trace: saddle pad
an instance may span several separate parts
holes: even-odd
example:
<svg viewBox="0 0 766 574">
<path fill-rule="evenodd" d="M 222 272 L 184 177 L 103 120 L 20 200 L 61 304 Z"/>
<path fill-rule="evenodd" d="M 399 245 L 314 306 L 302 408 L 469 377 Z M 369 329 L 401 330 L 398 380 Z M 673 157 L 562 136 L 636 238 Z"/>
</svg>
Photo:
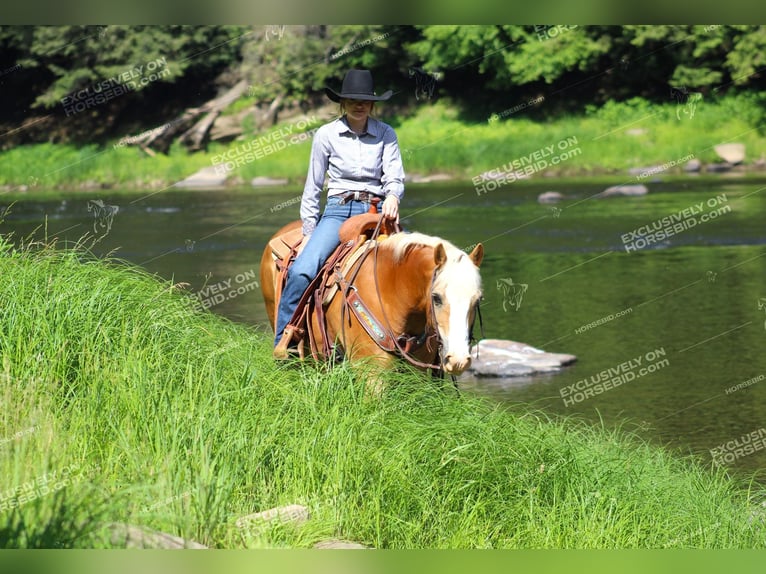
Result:
<svg viewBox="0 0 766 574">
<path fill-rule="evenodd" d="M 301 227 L 296 228 L 271 239 L 269 242 L 274 257 L 279 260 L 283 259 L 290 251 L 290 246 L 295 245 L 303 236 Z"/>
</svg>

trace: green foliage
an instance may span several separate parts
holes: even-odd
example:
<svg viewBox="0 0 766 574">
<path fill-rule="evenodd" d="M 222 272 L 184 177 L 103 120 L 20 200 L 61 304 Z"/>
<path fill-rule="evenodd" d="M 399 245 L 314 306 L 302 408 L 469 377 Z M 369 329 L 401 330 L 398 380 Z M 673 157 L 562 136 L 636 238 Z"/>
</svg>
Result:
<svg viewBox="0 0 766 574">
<path fill-rule="evenodd" d="M 245 42 L 242 49 L 243 56 L 242 71 L 245 77 L 251 80 L 249 95 L 261 101 L 270 101 L 279 96 L 286 98 L 286 102 L 303 102 L 314 99 L 321 101 L 324 97 L 324 86 L 328 84 L 339 84 L 346 70 L 353 68 L 375 69 L 378 86 L 388 85 L 390 80 L 397 76 L 400 81 L 403 72 L 402 63 L 405 59 L 402 38 L 412 33 L 412 26 L 361 25 L 311 26 L 284 26 L 277 30 L 264 26 L 259 27 Z"/>
<path fill-rule="evenodd" d="M 740 86 L 752 85 L 756 75 L 762 73 L 766 64 L 766 26 L 731 26 L 738 32 L 733 39 L 733 49 L 727 54 L 726 65 L 730 69 L 733 83 Z"/>
<path fill-rule="evenodd" d="M 153 122 L 200 102 L 244 77 L 249 83 L 249 91 L 228 112 L 273 102 L 306 110 L 326 102 L 323 87 L 339 84 L 345 71 L 355 66 L 372 69 L 379 87 L 396 91 L 395 105 L 406 108 L 423 101 L 415 99 L 413 67 L 438 78 L 433 98 L 445 97 L 462 109 L 466 117 L 486 116 L 496 109 L 544 95 L 549 102 L 538 110 L 543 118 L 580 112 L 588 105 L 640 97 L 657 102 L 668 101 L 670 87 L 719 96 L 737 91 L 763 92 L 763 70 L 766 63 L 766 27 L 753 25 L 627 25 L 623 26 L 503 25 L 284 25 L 276 26 L 50 26 L 0 28 L 0 71 L 13 70 L 0 76 L 0 105 L 15 119 L 6 126 L 13 139 L 101 141 L 127 123 Z M 136 93 L 57 125 L 54 135 L 32 129 L 14 131 L 29 115 L 29 109 L 60 111 L 62 97 L 127 73 L 135 77 Z M 163 75 L 146 84 L 148 62 L 163 61 Z"/>
<path fill-rule="evenodd" d="M 725 117 L 736 118 L 749 126 L 755 127 L 761 135 L 766 133 L 766 93 L 760 92 L 742 92 L 726 98 L 721 98 L 718 102 L 720 105 L 720 115 L 722 119 Z"/>
<path fill-rule="evenodd" d="M 154 157 L 148 157 L 136 147 L 107 146 L 103 148 L 93 145 L 78 147 L 73 145 L 44 143 L 19 146 L 0 154 L 0 185 L 14 184 L 28 186 L 31 190 L 57 187 L 72 188 L 81 184 L 154 188 L 164 187 L 185 178 L 206 165 L 210 165 L 210 159 L 201 154 L 193 155 L 174 146 L 169 155 L 159 154 Z"/>
<path fill-rule="evenodd" d="M 146 86 L 141 81 L 152 76 L 147 64 L 151 62 L 163 62 L 162 67 L 168 71 L 157 81 L 171 83 L 188 74 L 207 74 L 216 73 L 236 60 L 245 29 L 236 26 L 36 26 L 23 33 L 17 29 L 9 28 L 0 37 L 0 42 L 13 45 L 19 53 L 17 61 L 24 69 L 51 80 L 37 96 L 33 105 L 49 108 L 59 104 L 62 98 L 73 92 L 95 86 L 100 82 L 127 73 L 134 73 L 138 92 Z"/>
<path fill-rule="evenodd" d="M 382 119 L 395 124 L 406 174 L 448 173 L 459 179 L 469 180 L 477 175 L 571 137 L 577 137 L 582 153 L 555 167 L 548 167 L 544 174 L 566 176 L 623 173 L 630 168 L 663 164 L 693 154 L 703 162 L 720 162 L 712 148 L 715 144 L 729 140 L 732 133 L 743 134 L 738 138 L 747 148 L 747 164 L 766 154 L 766 95 L 745 92 L 720 98 L 708 96 L 694 104 L 694 115 L 690 118 L 685 104 L 668 102 L 660 104 L 643 98 L 586 106 L 584 113 L 552 121 L 534 120 L 521 111 L 500 117 L 505 111 L 497 108 L 498 121 L 471 122 L 461 118 L 456 108 L 443 101 L 421 106 L 413 116 L 386 118 L 386 107 L 381 105 Z M 60 187 L 75 187 L 87 182 L 111 186 L 161 189 L 187 177 L 203 167 L 212 165 L 215 156 L 242 145 L 241 141 L 224 144 L 213 143 L 207 152 L 191 154 L 175 145 L 168 156 L 148 157 L 135 147 L 87 146 L 82 148 L 60 144 L 38 144 L 17 147 L 0 155 L 0 186 L 27 185 L 31 191 Z M 308 137 L 234 169 L 231 177 L 247 181 L 256 176 L 283 177 L 301 183 L 305 177 L 311 146 Z M 248 133 L 247 138 L 258 138 L 275 127 L 259 133 Z M 641 130 L 637 135 L 628 132 L 632 129 Z M 680 171 L 680 165 L 667 173 Z"/>
<path fill-rule="evenodd" d="M 473 63 L 476 70 L 480 75 L 486 75 L 490 83 L 494 77 L 499 83 L 509 79 L 500 51 L 505 47 L 512 45 L 513 41 L 500 26 L 456 25 L 433 25 L 419 27 L 422 34 L 422 40 L 411 44 L 410 49 L 414 54 L 423 60 L 426 68 L 444 70 Z"/>
<path fill-rule="evenodd" d="M 434 25 L 418 27 L 422 37 L 410 45 L 409 50 L 426 61 L 424 66 L 446 71 L 445 85 L 456 100 L 469 100 L 477 94 L 467 94 L 461 85 L 468 76 L 491 92 L 518 93 L 542 83 L 555 93 L 566 92 L 566 97 L 603 102 L 610 98 L 640 95 L 656 98 L 666 97 L 668 86 L 681 86 L 705 90 L 724 89 L 731 85 L 756 87 L 759 83 L 758 73 L 765 64 L 766 32 L 763 26 L 668 26 L 661 25 L 597 26 L 447 26 Z M 456 75 L 456 82 L 450 83 L 450 75 Z"/>
</svg>

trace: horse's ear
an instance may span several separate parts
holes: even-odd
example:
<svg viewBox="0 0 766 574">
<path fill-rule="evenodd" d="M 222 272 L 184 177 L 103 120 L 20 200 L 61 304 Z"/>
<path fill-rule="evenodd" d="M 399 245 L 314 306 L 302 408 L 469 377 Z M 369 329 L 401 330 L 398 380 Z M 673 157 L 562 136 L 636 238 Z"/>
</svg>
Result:
<svg viewBox="0 0 766 574">
<path fill-rule="evenodd" d="M 437 268 L 441 267 L 447 261 L 447 257 L 446 252 L 442 243 L 439 243 L 434 250 L 434 258 L 435 264 Z"/>
<path fill-rule="evenodd" d="M 478 243 L 469 255 L 470 258 L 477 267 L 479 267 L 483 259 L 484 253 L 483 245 L 480 243 Z"/>
</svg>

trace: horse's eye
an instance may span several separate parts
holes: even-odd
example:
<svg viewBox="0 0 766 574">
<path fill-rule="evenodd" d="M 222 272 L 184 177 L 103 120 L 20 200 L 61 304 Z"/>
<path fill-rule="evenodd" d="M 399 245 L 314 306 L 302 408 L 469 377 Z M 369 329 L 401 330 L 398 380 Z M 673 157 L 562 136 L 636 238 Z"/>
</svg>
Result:
<svg viewBox="0 0 766 574">
<path fill-rule="evenodd" d="M 433 302 L 435 306 L 441 306 L 443 301 L 442 302 L 442 297 L 438 294 L 433 293 L 435 294 L 432 295 Z"/>
</svg>

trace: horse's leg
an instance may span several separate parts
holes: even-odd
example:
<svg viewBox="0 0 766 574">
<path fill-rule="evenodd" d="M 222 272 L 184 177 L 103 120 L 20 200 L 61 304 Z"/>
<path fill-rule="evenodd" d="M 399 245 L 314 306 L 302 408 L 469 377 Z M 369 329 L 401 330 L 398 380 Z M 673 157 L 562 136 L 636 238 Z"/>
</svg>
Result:
<svg viewBox="0 0 766 574">
<path fill-rule="evenodd" d="M 385 374 L 393 370 L 395 366 L 396 358 L 391 354 L 381 349 L 364 334 L 364 339 L 357 339 L 356 344 L 352 346 L 349 356 L 354 370 L 365 382 L 366 395 L 371 398 L 379 398 L 385 389 L 386 383 Z"/>
<path fill-rule="evenodd" d="M 343 352 L 344 358 L 349 361 L 351 367 L 355 374 L 365 381 L 366 393 L 369 397 L 380 397 L 385 386 L 384 379 L 384 373 L 393 369 L 396 360 L 394 356 L 382 350 L 369 336 L 349 309 L 343 310 L 342 295 L 337 294 L 327 308 L 325 314 L 327 322 L 327 336 L 332 341 L 337 341 Z"/>
</svg>

